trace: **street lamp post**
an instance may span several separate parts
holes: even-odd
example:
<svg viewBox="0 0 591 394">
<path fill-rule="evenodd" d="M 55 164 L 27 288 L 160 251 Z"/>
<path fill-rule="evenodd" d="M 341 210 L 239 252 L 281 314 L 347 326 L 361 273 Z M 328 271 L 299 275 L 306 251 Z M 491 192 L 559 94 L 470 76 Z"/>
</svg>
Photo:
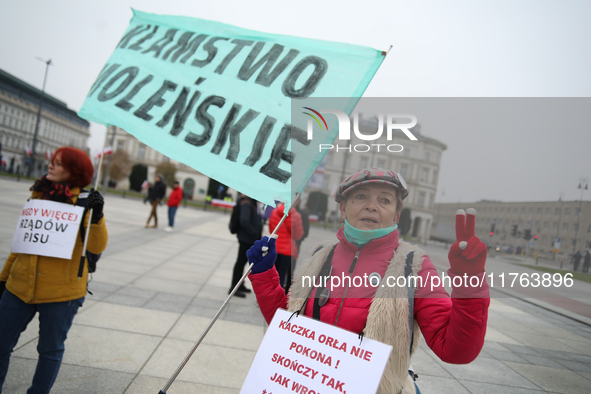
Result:
<svg viewBox="0 0 591 394">
<path fill-rule="evenodd" d="M 582 206 L 583 194 L 585 190 L 588 190 L 588 180 L 583 178 L 579 184 L 578 189 L 581 189 L 581 196 L 578 213 L 577 218 L 577 224 L 575 234 L 575 241 L 574 239 L 572 254 L 574 255 L 578 239 L 578 235 L 580 220 L 580 218 L 582 214 Z"/>
<path fill-rule="evenodd" d="M 559 234 L 560 224 L 562 209 L 562 199 L 563 195 L 562 192 L 559 198 L 560 205 L 559 210 L 559 215 L 556 232 L 555 242 L 557 242 Z M 554 262 L 557 253 L 559 252 L 554 252 L 552 259 Z"/>
<path fill-rule="evenodd" d="M 31 151 L 31 155 L 27 172 L 27 176 L 30 177 L 34 169 L 36 148 L 39 127 L 43 102 L 44 104 L 45 95 L 44 90 L 45 92 L 46 81 L 49 67 L 53 61 L 50 59 L 46 60 L 36 57 L 39 60 L 43 61 L 46 65 L 45 75 L 44 77 L 41 98 L 39 104 L 37 117 L 36 122 Z"/>
</svg>

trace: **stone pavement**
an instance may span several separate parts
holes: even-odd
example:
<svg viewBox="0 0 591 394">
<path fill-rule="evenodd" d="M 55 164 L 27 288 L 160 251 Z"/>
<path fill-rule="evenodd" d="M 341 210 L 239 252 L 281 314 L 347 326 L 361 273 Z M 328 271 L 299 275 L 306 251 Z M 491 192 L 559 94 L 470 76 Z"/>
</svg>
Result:
<svg viewBox="0 0 591 394">
<path fill-rule="evenodd" d="M 157 394 L 167 381 L 226 298 L 238 244 L 227 228 L 229 214 L 180 207 L 175 229 L 172 233 L 163 232 L 167 208 L 159 207 L 160 229 L 143 229 L 150 208 L 139 200 L 107 194 L 105 210 L 110 239 L 90 286 L 91 292 L 75 319 L 67 341 L 64 362 L 52 393 L 88 394 L 93 393 Z M 412 363 L 420 377 L 417 382 L 423 393 L 589 393 L 591 389 L 591 328 L 579 314 L 577 321 L 562 314 L 560 306 L 554 305 L 554 310 L 532 298 L 524 300 L 514 297 L 513 289 L 494 288 L 492 294 L 489 323 L 485 346 L 477 360 L 467 365 L 452 365 L 441 362 L 423 342 Z M 167 393 L 238 393 L 265 332 L 265 325 L 253 294 L 244 299 L 234 297 Z M 30 384 L 36 362 L 37 321 L 33 321 L 23 334 L 13 354 L 3 394 L 24 393 Z M 7 257 L 18 214 L 28 195 L 28 183 L 0 178 L 0 259 Z M 565 297 L 571 296 L 586 305 L 591 303 L 589 284 L 576 281 Z M 310 236 L 303 244 L 302 256 L 308 255 L 317 241 L 333 237 L 329 231 L 313 227 Z M 436 246 L 424 246 L 439 270 L 446 270 L 446 251 Z M 502 259 L 490 259 L 486 267 L 493 270 L 527 270 Z"/>
</svg>

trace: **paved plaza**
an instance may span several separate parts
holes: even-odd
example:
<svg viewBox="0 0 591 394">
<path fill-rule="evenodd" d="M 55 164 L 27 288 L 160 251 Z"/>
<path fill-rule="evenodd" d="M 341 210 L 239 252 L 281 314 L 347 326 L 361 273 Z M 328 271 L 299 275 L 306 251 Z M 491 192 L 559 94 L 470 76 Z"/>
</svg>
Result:
<svg viewBox="0 0 591 394">
<path fill-rule="evenodd" d="M 229 213 L 179 207 L 174 232 L 165 232 L 166 206 L 159 207 L 160 229 L 144 229 L 150 207 L 135 199 L 109 193 L 105 197 L 105 214 L 110 240 L 89 286 L 91 292 L 76 317 L 68 337 L 63 364 L 52 393 L 63 394 L 117 393 L 134 394 L 158 394 L 226 298 L 238 247 L 237 239 L 228 230 Z M 442 363 L 423 342 L 412 363 L 419 376 L 417 383 L 423 393 L 506 393 L 513 394 L 562 393 L 591 393 L 591 283 L 575 281 L 573 288 L 559 291 L 542 290 L 532 294 L 525 289 L 493 288 L 486 341 L 480 356 L 467 366 Z M 167 392 L 171 394 L 190 393 L 225 394 L 238 393 L 265 333 L 265 324 L 252 293 L 245 298 L 234 297 L 179 376 Z M 35 319 L 23 334 L 14 352 L 2 394 L 25 393 L 33 374 L 37 357 L 36 348 L 38 325 Z M 3 262 L 9 253 L 12 236 L 20 210 L 29 195 L 30 182 L 0 178 L 0 258 Z M 496 274 L 502 271 L 533 272 L 505 258 L 490 258 L 486 270 Z M 309 256 L 316 242 L 333 237 L 330 231 L 313 226 L 309 237 L 302 245 L 302 256 Z M 440 271 L 445 271 L 447 265 L 446 250 L 441 246 L 423 245 Z"/>
</svg>

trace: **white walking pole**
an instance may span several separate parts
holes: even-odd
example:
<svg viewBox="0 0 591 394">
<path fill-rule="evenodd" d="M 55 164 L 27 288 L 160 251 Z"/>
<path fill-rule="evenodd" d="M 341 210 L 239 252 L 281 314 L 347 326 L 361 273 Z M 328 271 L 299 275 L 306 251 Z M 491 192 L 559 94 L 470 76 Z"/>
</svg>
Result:
<svg viewBox="0 0 591 394">
<path fill-rule="evenodd" d="M 93 210 L 91 208 L 89 211 L 89 224 L 86 229 L 82 254 L 80 260 L 79 268 L 78 273 L 78 280 L 82 279 L 85 261 L 86 257 L 86 253 L 89 236 L 90 227 L 90 221 L 92 217 Z M 94 189 L 97 190 L 104 154 L 104 148 L 106 143 L 108 132 L 108 126 L 107 129 L 101 150 L 97 174 L 95 181 Z M 84 223 L 85 218 L 82 218 L 82 223 Z"/>
<path fill-rule="evenodd" d="M 159 394 L 165 394 L 186 364 L 192 356 L 195 351 L 223 311 L 228 304 L 231 298 L 242 284 L 252 269 L 254 263 L 249 263 L 247 271 L 233 289 L 216 314 L 205 329 L 197 341 L 173 374 L 162 390 L 159 391 Z M 270 236 L 271 237 L 275 234 L 287 217 L 287 213 L 284 213 L 282 218 Z M 299 192 L 294 194 L 294 198 L 288 211 L 288 213 L 295 204 L 300 196 Z"/>
</svg>

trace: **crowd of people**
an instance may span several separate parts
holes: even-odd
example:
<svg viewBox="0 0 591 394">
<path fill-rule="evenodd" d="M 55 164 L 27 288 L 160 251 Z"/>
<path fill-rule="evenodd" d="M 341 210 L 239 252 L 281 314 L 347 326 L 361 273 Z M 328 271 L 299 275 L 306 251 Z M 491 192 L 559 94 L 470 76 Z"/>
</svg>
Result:
<svg viewBox="0 0 591 394">
<path fill-rule="evenodd" d="M 575 252 L 572 257 L 571 260 L 571 264 L 573 265 L 573 269 L 575 272 L 578 271 L 578 268 L 582 260 L 583 264 L 582 265 L 582 272 L 584 273 L 588 273 L 591 265 L 591 254 L 589 250 L 586 250 L 584 253 L 579 251 Z"/>
<path fill-rule="evenodd" d="M 278 204 L 268 215 L 268 230 L 272 237 L 263 236 L 265 207 L 245 194 L 240 194 L 236 203 L 238 252 L 228 293 L 244 299 L 253 290 L 263 316 L 269 323 L 279 307 L 390 345 L 393 349 L 379 387 L 378 393 L 420 393 L 410 369 L 410 360 L 418 345 L 421 334 L 437 356 L 449 363 L 469 363 L 477 357 L 483 345 L 488 313 L 489 291 L 486 281 L 482 281 L 488 248 L 474 235 L 476 211 L 458 212 L 456 220 L 457 241 L 449 248 L 450 277 L 477 277 L 482 286 L 454 285 L 450 296 L 442 286 L 419 285 L 411 291 L 407 287 L 375 286 L 348 287 L 344 283 L 329 290 L 325 285 L 305 286 L 302 276 L 356 276 L 373 278 L 376 284 L 385 284 L 388 278 L 410 275 L 426 278 L 438 275 L 434 265 L 423 250 L 400 239 L 397 224 L 408 190 L 401 175 L 385 169 L 369 167 L 350 175 L 338 187 L 335 198 L 343 221 L 334 241 L 322 245 L 299 264 L 301 243 L 309 235 L 309 209 L 298 201 L 285 216 L 285 204 Z M 10 254 L 0 274 L 0 388 L 5 378 L 11 354 L 20 336 L 35 315 L 39 314 L 38 364 L 28 393 L 49 393 L 58 374 L 65 347 L 65 340 L 74 318 L 85 299 L 91 257 L 97 258 L 105 250 L 108 237 L 103 209 L 104 200 L 96 190 L 85 190 L 93 174 L 93 166 L 85 153 L 73 148 L 60 148 L 52 157 L 48 173 L 31 186 L 31 198 L 84 207 L 84 217 L 76 239 L 72 259 L 60 259 L 52 256 L 17 253 Z M 157 174 L 153 185 L 148 186 L 148 199 L 151 209 L 146 227 L 157 228 L 157 208 L 167 195 L 163 174 Z M 173 182 L 168 201 L 168 231 L 173 230 L 176 211 L 183 197 L 183 192 L 178 182 Z M 253 263 L 249 278 L 253 288 L 249 289 L 241 281 L 248 263 Z M 82 266 L 77 281 L 77 267 L 83 254 L 87 256 L 88 264 Z M 589 269 L 589 252 L 581 258 L 584 271 Z M 87 250 L 83 251 L 84 237 L 89 226 Z"/>
</svg>

